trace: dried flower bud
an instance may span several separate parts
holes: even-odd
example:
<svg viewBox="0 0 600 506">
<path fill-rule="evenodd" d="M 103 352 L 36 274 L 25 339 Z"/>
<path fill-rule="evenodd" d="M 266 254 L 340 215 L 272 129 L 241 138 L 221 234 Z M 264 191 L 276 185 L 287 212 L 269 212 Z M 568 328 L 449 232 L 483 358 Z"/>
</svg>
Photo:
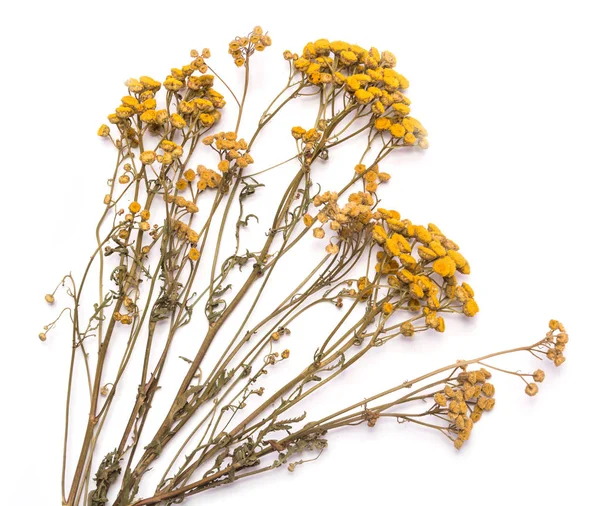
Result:
<svg viewBox="0 0 600 506">
<path fill-rule="evenodd" d="M 565 362 L 566 358 L 561 354 L 554 359 L 554 363 L 556 367 L 560 366 L 561 365 Z"/>
<path fill-rule="evenodd" d="M 481 390 L 486 396 L 491 397 L 494 395 L 495 391 L 495 386 L 490 383 L 486 383 L 482 386 Z"/>
<path fill-rule="evenodd" d="M 339 251 L 339 246 L 335 244 L 329 243 L 326 247 L 325 249 L 327 253 L 332 254 L 337 254 Z"/>
<path fill-rule="evenodd" d="M 533 377 L 534 381 L 539 382 L 543 382 L 545 378 L 545 374 L 543 370 L 539 369 L 538 369 L 533 373 Z"/>
<path fill-rule="evenodd" d="M 400 329 L 400 331 L 403 336 L 410 337 L 414 335 L 415 330 L 413 325 L 411 321 L 407 321 L 403 323 L 402 322 Z"/>
<path fill-rule="evenodd" d="M 50 304 L 53 304 L 55 301 L 55 299 L 53 295 L 51 294 L 46 294 L 45 297 L 45 301 Z"/>
<path fill-rule="evenodd" d="M 144 151 L 140 156 L 140 160 L 141 160 L 143 164 L 152 164 L 156 159 L 156 153 L 153 151 Z"/>
<path fill-rule="evenodd" d="M 525 391 L 525 393 L 530 396 L 534 396 L 538 393 L 539 389 L 537 385 L 534 383 L 530 383 L 526 386 Z"/>
<path fill-rule="evenodd" d="M 433 400 L 434 398 L 435 403 L 442 407 L 445 407 L 447 403 L 447 398 L 443 393 L 439 392 L 434 395 Z"/>
<path fill-rule="evenodd" d="M 324 232 L 323 228 L 315 228 L 313 231 L 313 236 L 318 239 L 322 239 L 325 235 L 325 230 Z"/>
<path fill-rule="evenodd" d="M 46 341 L 47 337 L 46 333 L 42 332 L 38 334 L 39 340 L 43 342 Z"/>
</svg>

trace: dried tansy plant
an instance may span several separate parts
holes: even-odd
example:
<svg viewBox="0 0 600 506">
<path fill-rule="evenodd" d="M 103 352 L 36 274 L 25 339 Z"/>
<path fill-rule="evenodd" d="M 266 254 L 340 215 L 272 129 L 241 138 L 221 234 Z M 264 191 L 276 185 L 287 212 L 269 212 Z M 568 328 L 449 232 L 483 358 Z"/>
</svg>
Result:
<svg viewBox="0 0 600 506">
<path fill-rule="evenodd" d="M 528 374 L 499 368 L 489 362 L 496 356 L 523 352 L 561 364 L 568 337 L 561 323 L 552 321 L 545 337 L 533 344 L 447 365 L 310 422 L 308 397 L 332 382 L 368 352 L 396 338 L 430 330 L 444 333 L 449 312 L 473 318 L 479 310 L 472 288 L 465 280 L 471 268 L 456 244 L 435 225 L 421 226 L 378 204 L 377 188 L 391 178 L 381 164 L 395 149 L 427 149 L 427 131 L 411 113 L 407 79 L 395 70 L 396 59 L 390 52 L 322 39 L 307 44 L 300 55 L 284 51 L 289 67 L 287 82 L 244 139 L 239 131 L 256 54 L 271 45 L 271 38 L 257 26 L 249 35 L 234 38 L 228 51 L 245 78 L 240 99 L 209 65 L 210 50 L 191 51 L 192 61 L 159 81 L 146 76 L 126 81 L 128 91 L 97 133 L 115 146 L 116 160 L 96 232 L 97 246 L 79 281 L 69 274 L 45 300 L 52 305 L 66 293 L 72 300 L 57 316 L 68 315 L 72 324 L 72 355 L 68 386 L 63 475 L 63 505 L 76 506 L 175 504 L 202 491 L 283 466 L 290 470 L 322 453 L 328 431 L 364 423 L 372 427 L 385 416 L 437 430 L 460 448 L 484 413 L 495 406 L 495 389 L 490 380 L 492 370 L 521 377 L 528 395 L 535 395 L 545 375 L 541 368 Z M 296 148 L 286 160 L 272 167 L 253 170 L 252 149 L 265 135 L 264 128 L 294 100 L 306 100 L 306 107 L 314 106 L 314 119 L 306 126 L 289 125 Z M 294 336 L 288 337 L 297 320 L 326 305 L 338 307 L 337 318 L 296 339 L 310 340 L 315 355 L 276 388 L 264 388 L 264 376 L 289 358 Z M 194 357 L 184 359 L 186 370 L 166 412 L 153 407 L 153 399 L 166 379 L 163 374 L 177 337 L 194 316 L 205 323 Z M 263 186 L 271 169 L 292 166 L 285 190 L 268 198 L 279 202 L 261 246 L 253 251 L 245 247 L 243 229 L 255 225 L 245 207 L 260 205 L 251 196 L 269 191 Z M 296 263 L 306 271 L 300 284 L 293 283 L 274 304 L 261 297 L 283 257 L 293 256 L 299 243 L 313 238 L 325 241 L 318 259 Z M 103 433 L 104 440 L 115 438 L 112 452 L 98 456 L 97 443 L 126 372 L 139 378 L 139 387 L 133 399 L 119 398 L 117 408 L 130 414 L 120 433 Z M 347 143 L 361 146 L 362 154 L 335 189 L 321 190 L 317 162 L 322 165 Z M 79 382 L 78 363 L 89 389 L 89 416 L 84 420 L 73 420 L 72 387 Z M 226 101 L 218 88 L 234 97 L 235 129 L 224 132 L 218 127 Z M 148 488 L 149 468 L 159 468 L 167 449 L 171 455 L 159 479 Z M 82 440 L 70 441 L 72 423 L 85 423 Z M 46 326 L 39 339 L 46 340 L 56 321 Z M 207 363 L 208 349 L 218 349 L 217 359 Z M 139 366 L 131 359 L 135 350 L 143 356 Z M 154 492 L 142 498 L 140 484 Z M 87 310 L 82 298 L 95 300 Z"/>
</svg>

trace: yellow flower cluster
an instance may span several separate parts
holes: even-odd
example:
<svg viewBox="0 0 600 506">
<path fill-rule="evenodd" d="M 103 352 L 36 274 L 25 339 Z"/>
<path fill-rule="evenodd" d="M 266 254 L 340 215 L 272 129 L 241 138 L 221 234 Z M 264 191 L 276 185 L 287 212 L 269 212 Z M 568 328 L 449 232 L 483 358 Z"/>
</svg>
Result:
<svg viewBox="0 0 600 506">
<path fill-rule="evenodd" d="M 314 143 L 321 139 L 322 135 L 321 130 L 317 128 L 311 128 L 307 130 L 299 126 L 297 126 L 292 128 L 291 132 L 293 137 L 297 140 L 301 140 L 305 144 Z"/>
<path fill-rule="evenodd" d="M 255 51 L 262 51 L 267 47 L 269 47 L 272 43 L 270 36 L 266 34 L 260 26 L 256 26 L 251 33 L 246 36 L 241 37 L 237 37 L 229 43 L 229 53 L 234 60 L 234 63 L 239 67 L 243 66 L 246 62 L 247 58 Z"/>
<path fill-rule="evenodd" d="M 455 273 L 469 274 L 470 270 L 469 264 L 458 251 L 458 246 L 431 223 L 428 228 L 413 225 L 409 220 L 402 220 L 398 212 L 380 208 L 373 212 L 374 199 L 368 191 L 350 194 L 347 205 L 339 206 L 337 193 L 328 191 L 314 197 L 313 203 L 320 211 L 314 216 L 308 213 L 302 218 L 307 228 L 317 224 L 313 231 L 314 238 L 323 239 L 326 235 L 324 227 L 326 223 L 342 242 L 370 227 L 371 238 L 382 248 L 377 253 L 376 274 L 385 275 L 394 300 L 385 301 L 381 310 L 386 316 L 398 309 L 420 313 L 402 324 L 400 330 L 403 335 L 412 336 L 417 331 L 432 329 L 441 332 L 445 332 L 445 321 L 440 312 L 460 312 L 472 318 L 479 310 L 472 287 L 464 281 L 460 286 Z M 368 277 L 361 277 L 358 281 L 358 298 L 365 300 L 372 294 L 372 287 Z M 325 249 L 330 253 L 338 253 L 339 243 L 330 242 Z M 413 322 L 418 319 L 424 319 L 424 325 L 416 327 Z"/>
<path fill-rule="evenodd" d="M 179 220 L 175 220 L 173 226 L 173 230 L 181 240 L 184 240 L 188 242 L 192 245 L 196 245 L 199 240 L 199 234 L 186 224 Z"/>
<path fill-rule="evenodd" d="M 177 160 L 180 159 L 183 154 L 183 147 L 174 142 L 164 138 L 159 144 L 158 148 L 162 151 L 159 153 L 149 150 L 142 152 L 139 157 L 141 161 L 144 165 L 150 165 L 157 162 L 166 167 L 170 165 Z"/>
<path fill-rule="evenodd" d="M 411 146 L 417 144 L 420 148 L 425 149 L 429 148 L 429 143 L 426 137 L 428 132 L 417 119 L 412 117 L 403 117 L 397 113 L 393 113 L 383 117 L 379 117 L 374 120 L 374 128 L 381 133 L 388 132 L 393 139 L 401 139 L 404 145 Z"/>
<path fill-rule="evenodd" d="M 125 82 L 130 94 L 123 97 L 120 104 L 108 118 L 109 122 L 119 126 L 122 131 L 134 137 L 135 131 L 129 127 L 134 118 L 138 119 L 147 127 L 150 132 L 158 132 L 164 128 L 177 130 L 181 130 L 191 125 L 199 124 L 204 127 L 210 127 L 222 117 L 219 110 L 225 106 L 224 96 L 213 89 L 214 76 L 205 74 L 208 68 L 204 60 L 210 56 L 208 49 L 204 49 L 201 56 L 195 49 L 191 54 L 194 59 L 191 63 L 180 68 L 173 68 L 169 74 L 162 83 L 144 75 L 138 79 L 131 78 Z M 156 93 L 163 87 L 169 92 L 178 94 L 181 99 L 178 103 L 178 111 L 170 114 L 167 109 L 157 109 Z M 106 125 L 101 125 L 98 131 L 99 136 L 108 137 L 111 129 Z M 197 70 L 201 75 L 196 75 Z"/>
<path fill-rule="evenodd" d="M 450 424 L 448 431 L 455 436 L 454 443 L 455 449 L 460 449 L 464 443 L 469 439 L 474 423 L 480 420 L 483 413 L 492 410 L 495 404 L 495 387 L 487 381 L 491 377 L 491 373 L 484 368 L 474 371 L 465 370 L 457 376 L 457 387 L 446 383 L 444 389 L 434 394 L 433 399 L 439 408 L 437 413 L 446 416 L 449 420 Z"/>
<path fill-rule="evenodd" d="M 362 192 L 352 193 L 349 197 L 348 202 L 342 208 L 338 203 L 338 193 L 327 191 L 320 195 L 315 196 L 312 203 L 317 207 L 321 207 L 315 218 L 307 213 L 303 218 L 304 224 L 309 227 L 316 223 L 320 225 L 313 230 L 313 235 L 320 239 L 325 237 L 324 225 L 329 223 L 329 228 L 333 231 L 343 240 L 347 239 L 354 234 L 361 232 L 372 220 L 374 215 L 372 209 L 374 202 L 373 197 L 368 193 Z M 330 243 L 325 249 L 330 253 L 337 253 L 337 245 Z"/>
<path fill-rule="evenodd" d="M 192 261 L 197 261 L 200 257 L 200 253 L 196 246 L 200 238 L 198 233 L 189 226 L 183 222 L 179 220 L 175 220 L 172 227 L 174 232 L 180 240 L 184 241 L 190 245 L 190 249 L 187 253 L 187 257 Z"/>
<path fill-rule="evenodd" d="M 378 255 L 377 272 L 388 275 L 388 284 L 397 290 L 400 297 L 399 306 L 406 304 L 409 310 L 423 312 L 427 328 L 433 328 L 442 332 L 445 328 L 444 320 L 436 314 L 440 311 L 462 312 L 467 316 L 472 317 L 479 311 L 472 288 L 466 283 L 458 284 L 455 273 L 470 274 L 469 264 L 459 251 L 459 247 L 444 235 L 437 226 L 431 224 L 426 228 L 419 225 L 413 225 L 408 219 L 401 219 L 399 212 L 379 208 L 374 216 L 377 221 L 372 230 L 372 238 L 382 249 Z M 405 335 L 411 335 L 415 329 L 407 324 Z M 441 277 L 441 284 L 436 278 Z"/>
<path fill-rule="evenodd" d="M 219 153 L 221 160 L 218 165 L 218 168 L 221 173 L 227 173 L 237 168 L 242 169 L 255 162 L 248 151 L 248 145 L 243 138 L 237 139 L 235 132 L 221 132 L 216 134 L 205 137 L 202 142 L 207 146 L 211 146 Z"/>
<path fill-rule="evenodd" d="M 196 92 L 194 96 L 186 96 L 185 100 L 181 100 L 178 105 L 178 112 L 180 117 L 189 125 L 198 124 L 206 128 L 210 127 L 220 120 L 221 116 L 219 109 L 222 109 L 226 103 L 223 96 L 212 88 L 206 88 L 205 93 Z M 212 82 L 213 76 L 205 75 L 199 78 L 210 78 Z"/>
<path fill-rule="evenodd" d="M 326 126 L 324 121 L 320 121 L 315 128 L 311 128 L 307 130 L 299 126 L 296 126 L 291 129 L 292 136 L 296 139 L 299 149 L 303 154 L 306 162 L 310 162 L 313 157 L 315 149 L 318 143 L 322 138 Z"/>
<path fill-rule="evenodd" d="M 362 107 L 369 107 L 372 113 L 373 128 L 381 132 L 388 132 L 394 145 L 418 145 L 425 150 L 428 146 L 427 132 L 418 120 L 409 116 L 411 102 L 403 93 L 409 86 L 408 80 L 394 69 L 396 62 L 395 56 L 387 51 L 380 52 L 375 48 L 367 50 L 359 46 L 340 41 L 331 42 L 325 38 L 306 44 L 301 55 L 285 51 L 284 58 L 292 62 L 293 67 L 302 74 L 307 83 L 317 86 L 331 85 L 339 88 L 344 87 L 349 97 Z"/>
<path fill-rule="evenodd" d="M 121 184 L 128 184 L 131 180 L 129 173 L 133 173 L 133 168 L 131 164 L 127 163 L 123 165 L 123 173 L 119 176 L 118 181 Z"/>
<path fill-rule="evenodd" d="M 554 362 L 557 367 L 561 365 L 565 362 L 564 351 L 569 340 L 569 336 L 565 329 L 564 325 L 556 320 L 551 320 L 549 324 L 550 329 L 546 336 L 545 346 L 547 349 L 546 354 L 548 359 Z"/>
<path fill-rule="evenodd" d="M 364 182 L 364 186 L 366 191 L 372 193 L 376 192 L 379 184 L 384 183 L 390 180 L 391 176 L 389 173 L 381 172 L 380 173 L 378 165 L 375 165 L 369 168 L 368 168 L 363 164 L 359 164 L 355 166 L 355 172 L 360 175 L 361 175 Z"/>
<path fill-rule="evenodd" d="M 199 177 L 199 181 L 197 183 L 197 188 L 199 191 L 203 191 L 208 188 L 211 189 L 217 188 L 220 183 L 222 179 L 221 175 L 215 171 L 207 168 L 200 164 L 197 168 L 197 172 Z"/>
<path fill-rule="evenodd" d="M 164 198 L 167 203 L 172 203 L 176 206 L 181 209 L 185 209 L 189 213 L 193 214 L 198 212 L 199 210 L 197 206 L 194 202 L 186 200 L 183 196 L 180 195 L 176 196 L 172 194 L 166 194 Z"/>
<path fill-rule="evenodd" d="M 199 165 L 196 171 L 189 169 L 185 171 L 180 179 L 176 182 L 175 186 L 178 191 L 181 192 L 187 189 L 196 179 L 198 176 L 197 189 L 201 192 L 208 188 L 213 189 L 218 187 L 222 179 L 221 175 L 215 171 L 207 168 L 202 165 Z"/>
<path fill-rule="evenodd" d="M 139 228 L 143 231 L 147 231 L 150 230 L 150 224 L 148 221 L 150 218 L 151 214 L 149 210 L 145 209 L 139 213 L 139 215 L 141 220 L 139 224 Z"/>
</svg>

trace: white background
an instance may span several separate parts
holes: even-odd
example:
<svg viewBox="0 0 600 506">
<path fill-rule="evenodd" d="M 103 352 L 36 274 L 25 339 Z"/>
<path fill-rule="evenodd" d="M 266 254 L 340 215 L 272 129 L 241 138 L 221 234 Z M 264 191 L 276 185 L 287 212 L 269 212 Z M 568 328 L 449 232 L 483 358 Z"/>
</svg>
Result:
<svg viewBox="0 0 600 506">
<path fill-rule="evenodd" d="M 160 79 L 172 67 L 187 63 L 189 49 L 210 46 L 214 64 L 239 89 L 241 78 L 226 53 L 227 41 L 259 24 L 269 30 L 275 44 L 256 60 L 247 130 L 285 79 L 284 48 L 300 52 L 305 42 L 324 37 L 392 50 L 398 57 L 398 70 L 410 79 L 414 113 L 430 131 L 430 151 L 396 156 L 384 168 L 394 176 L 382 193 L 383 202 L 418 223 L 434 222 L 460 244 L 472 267 L 471 278 L 482 311 L 473 322 L 452 321 L 446 333 L 392 343 L 342 380 L 335 395 L 350 401 L 451 361 L 532 342 L 543 336 L 549 318 L 563 320 L 571 335 L 565 366 L 549 371 L 537 397 L 526 398 L 519 381 L 499 381 L 497 409 L 477 425 L 468 444 L 458 453 L 439 435 L 392 423 L 343 431 L 330 437 L 330 447 L 317 462 L 301 466 L 295 474 L 282 470 L 189 500 L 191 505 L 214 501 L 223 505 L 248 504 L 363 504 L 383 501 L 428 504 L 459 499 L 497 504 L 591 504 L 597 499 L 598 420 L 597 363 L 600 358 L 598 312 L 599 261 L 598 218 L 599 123 L 598 52 L 600 41 L 594 2 L 337 2 L 265 3 L 257 2 L 72 2 L 57 0 L 50 2 L 14 2 L 2 8 L 1 52 L 2 129 L 2 330 L 0 361 L 3 504 L 58 505 L 64 395 L 69 347 L 68 333 L 57 332 L 43 345 L 36 336 L 53 312 L 42 300 L 66 271 L 77 275 L 94 247 L 93 224 L 99 214 L 113 155 L 94 134 L 124 93 L 123 80 L 146 73 Z M 276 141 L 255 152 L 256 168 L 286 157 L 291 145 Z M 340 154 L 319 170 L 349 172 L 354 162 Z M 300 122 L 290 112 L 281 129 L 266 133 L 289 143 L 288 127 Z M 302 343 L 289 342 L 293 353 L 302 351 Z M 524 356 L 524 370 L 538 366 Z M 261 212 L 269 216 L 268 197 Z"/>
</svg>

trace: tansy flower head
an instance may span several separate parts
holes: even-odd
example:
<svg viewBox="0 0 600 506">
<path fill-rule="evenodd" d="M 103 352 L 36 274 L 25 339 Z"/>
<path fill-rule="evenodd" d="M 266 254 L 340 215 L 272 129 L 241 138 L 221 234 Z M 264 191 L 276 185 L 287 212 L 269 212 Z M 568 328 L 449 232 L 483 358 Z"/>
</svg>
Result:
<svg viewBox="0 0 600 506">
<path fill-rule="evenodd" d="M 456 269 L 456 265 L 453 260 L 449 257 L 442 257 L 435 261 L 432 266 L 433 271 L 443 277 L 451 276 L 455 273 Z"/>
<path fill-rule="evenodd" d="M 474 299 L 470 298 L 465 302 L 465 303 L 463 307 L 463 312 L 466 316 L 471 317 L 475 316 L 479 311 L 479 308 L 477 304 Z"/>
<path fill-rule="evenodd" d="M 145 164 L 152 164 L 156 159 L 156 153 L 153 151 L 144 151 L 140 156 L 140 160 Z"/>
</svg>

